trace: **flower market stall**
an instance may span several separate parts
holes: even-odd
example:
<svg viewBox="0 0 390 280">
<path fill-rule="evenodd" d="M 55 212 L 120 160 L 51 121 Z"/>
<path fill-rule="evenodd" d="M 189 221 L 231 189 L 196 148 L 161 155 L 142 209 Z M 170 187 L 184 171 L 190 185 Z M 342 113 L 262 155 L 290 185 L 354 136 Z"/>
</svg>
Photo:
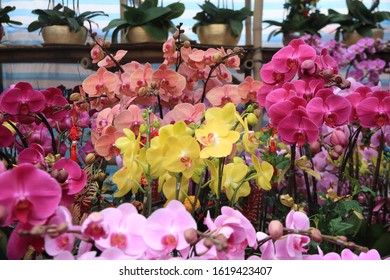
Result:
<svg viewBox="0 0 390 280">
<path fill-rule="evenodd" d="M 259 72 L 261 81 L 248 75 L 237 81 L 236 77 L 247 49 L 237 46 L 211 46 L 205 49 L 195 48 L 194 43 L 184 38 L 182 24 L 178 24 L 174 33 L 161 46 L 162 63 L 155 65 L 126 60 L 127 50 L 110 51 L 110 44 L 89 26 L 88 33 L 92 41 L 89 52 L 95 70 L 73 88 L 55 87 L 36 89 L 27 81 L 19 82 L 5 89 L 0 96 L 0 258 L 12 260 L 28 259 L 81 260 L 327 260 L 382 260 L 390 257 L 389 209 L 390 159 L 390 91 L 381 81 L 388 71 L 388 62 L 380 56 L 387 46 L 382 39 L 364 38 L 349 47 L 334 40 L 324 42 L 314 36 L 304 36 L 277 50 L 269 62 L 263 64 Z"/>
</svg>

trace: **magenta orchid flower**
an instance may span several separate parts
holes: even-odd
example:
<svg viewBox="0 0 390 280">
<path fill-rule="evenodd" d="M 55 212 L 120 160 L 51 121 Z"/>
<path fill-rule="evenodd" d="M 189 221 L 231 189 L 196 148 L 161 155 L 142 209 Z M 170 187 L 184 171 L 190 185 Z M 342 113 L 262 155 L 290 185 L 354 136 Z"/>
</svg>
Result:
<svg viewBox="0 0 390 280">
<path fill-rule="evenodd" d="M 277 128 L 278 132 L 282 139 L 286 144 L 298 144 L 298 146 L 302 146 L 306 143 L 311 143 L 317 140 L 319 135 L 319 131 L 317 125 L 313 122 L 310 119 L 304 110 L 298 109 L 292 111 L 290 115 L 281 120 Z"/>
<path fill-rule="evenodd" d="M 284 47 L 275 53 L 272 58 L 272 64 L 275 71 L 279 73 L 283 73 L 283 74 L 287 73 L 294 76 L 297 72 L 300 66 L 304 61 L 309 60 L 314 61 L 316 57 L 316 53 L 315 49 L 308 45 L 304 43 L 303 39 L 293 39 L 289 44 L 289 45 Z"/>
<path fill-rule="evenodd" d="M 22 236 L 18 233 L 23 230 L 27 231 L 31 230 L 33 226 L 29 224 L 19 223 L 14 229 L 11 234 L 7 244 L 7 258 L 10 260 L 20 260 L 23 258 L 30 247 L 31 246 L 38 255 L 44 252 L 44 241 L 43 237 L 39 236 Z"/>
<path fill-rule="evenodd" d="M 45 98 L 46 102 L 43 112 L 48 121 L 61 121 L 67 116 L 68 112 L 65 107 L 68 103 L 67 99 L 63 96 L 62 91 L 58 88 L 48 88 L 46 89 L 41 91 Z"/>
<path fill-rule="evenodd" d="M 330 127 L 333 127 L 345 125 L 349 120 L 350 115 L 351 111 L 351 105 L 349 101 L 345 98 L 341 96 L 336 95 L 329 89 L 323 89 L 318 91 L 318 92 L 314 98 L 310 100 L 306 107 L 306 111 L 311 121 L 313 121 L 319 128 L 324 124 Z"/>
<path fill-rule="evenodd" d="M 368 128 L 378 127 L 386 125 L 390 125 L 390 95 L 389 91 L 375 91 L 367 96 L 367 98 L 361 101 L 356 107 L 356 112 L 362 126 Z"/>
<path fill-rule="evenodd" d="M 1 110 L 12 115 L 16 115 L 20 114 L 22 115 L 26 115 L 30 113 L 38 113 L 42 112 L 45 107 L 45 103 L 46 101 L 44 95 L 40 91 L 34 90 L 30 83 L 24 82 L 20 82 L 3 92 L 0 105 L 0 110 Z"/>
<path fill-rule="evenodd" d="M 30 164 L 21 164 L 8 171 L 6 171 L 0 174 L 0 204 L 6 208 L 9 214 L 3 225 L 9 225 L 15 221 L 19 221 L 22 223 L 28 223 L 34 225 L 41 225 L 45 223 L 47 219 L 54 213 L 61 199 L 61 188 L 57 181 L 52 178 L 48 173 Z"/>
<path fill-rule="evenodd" d="M 60 181 L 62 189 L 62 196 L 61 203 L 64 205 L 70 205 L 75 195 L 83 189 L 86 184 L 87 180 L 87 172 L 80 168 L 80 167 L 77 163 L 70 159 L 66 158 L 61 158 L 53 165 L 52 170 L 57 170 L 58 172 L 62 171 L 64 175 L 62 177 L 59 181 Z"/>
</svg>

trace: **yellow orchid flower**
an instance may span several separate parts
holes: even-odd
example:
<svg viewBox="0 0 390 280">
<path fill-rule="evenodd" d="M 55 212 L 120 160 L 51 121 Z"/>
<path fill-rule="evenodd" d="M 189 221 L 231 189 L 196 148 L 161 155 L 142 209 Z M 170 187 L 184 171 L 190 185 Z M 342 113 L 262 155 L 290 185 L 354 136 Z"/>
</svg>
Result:
<svg viewBox="0 0 390 280">
<path fill-rule="evenodd" d="M 164 152 L 165 146 L 161 144 L 160 137 L 161 136 L 158 136 L 150 140 L 150 146 L 146 151 L 146 160 L 150 165 L 151 173 L 150 175 L 154 178 L 156 178 L 162 176 L 166 171 L 166 170 L 163 165 L 164 159 Z"/>
<path fill-rule="evenodd" d="M 168 173 L 166 173 L 162 181 L 159 180 L 159 184 L 161 183 L 163 193 L 167 200 L 166 204 L 167 204 L 172 200 L 176 199 L 177 178 Z M 180 201 L 184 201 L 184 200 L 187 196 L 189 184 L 189 179 L 183 176 L 181 176 L 180 184 L 179 199 Z"/>
<path fill-rule="evenodd" d="M 204 127 L 195 130 L 195 136 L 199 143 L 204 146 L 200 153 L 200 158 L 218 157 L 218 158 L 227 156 L 231 153 L 234 143 L 237 142 L 240 136 L 238 132 L 234 131 L 230 131 L 224 124 L 221 120 L 217 119 L 213 119 L 207 123 Z"/>
<path fill-rule="evenodd" d="M 272 188 L 270 182 L 274 173 L 274 169 L 272 165 L 269 163 L 265 161 L 260 162 L 258 158 L 254 155 L 252 155 L 252 162 L 254 167 L 257 172 L 256 181 L 259 186 L 263 189 L 265 190 L 269 190 Z"/>
<path fill-rule="evenodd" d="M 232 103 L 227 103 L 226 105 L 221 108 L 217 107 L 209 108 L 205 113 L 205 118 L 206 122 L 209 122 L 215 119 L 217 119 L 222 120 L 228 129 L 231 129 L 234 125 L 236 121 L 235 115 L 236 111 L 236 106 Z"/>
<path fill-rule="evenodd" d="M 165 154 L 163 164 L 166 169 L 171 172 L 182 172 L 186 178 L 190 178 L 194 173 L 195 169 L 198 164 L 200 160 L 199 156 L 200 152 L 200 148 L 198 143 L 193 137 L 189 136 L 184 136 L 180 137 L 170 136 L 168 139 L 169 146 Z"/>
<path fill-rule="evenodd" d="M 139 165 L 136 169 L 130 169 L 124 166 L 116 172 L 114 173 L 113 177 L 113 181 L 117 186 L 119 191 L 114 194 L 115 197 L 121 197 L 125 195 L 131 191 L 134 195 L 138 191 L 140 184 L 139 186 L 139 182 L 141 179 L 143 174 L 142 170 Z"/>
<path fill-rule="evenodd" d="M 243 163 L 233 163 L 228 164 L 224 166 L 222 182 L 223 190 L 225 191 L 227 198 L 235 203 L 241 197 L 249 195 L 250 191 L 250 187 L 248 182 L 243 182 L 247 174 L 249 167 Z"/>
<path fill-rule="evenodd" d="M 250 154 L 255 154 L 260 142 L 256 139 L 254 131 L 249 131 L 248 123 L 247 118 L 243 119 L 237 112 L 235 114 L 237 118 L 243 127 L 244 129 L 244 133 L 242 137 L 242 143 L 244 147 L 245 150 Z"/>
<path fill-rule="evenodd" d="M 127 149 L 128 148 L 136 141 L 136 137 L 133 131 L 129 129 L 125 128 L 123 130 L 124 134 L 127 136 L 118 138 L 115 142 L 115 146 L 121 151 L 121 154 L 124 154 Z M 138 145 L 139 143 L 139 137 L 138 139 Z"/>
</svg>

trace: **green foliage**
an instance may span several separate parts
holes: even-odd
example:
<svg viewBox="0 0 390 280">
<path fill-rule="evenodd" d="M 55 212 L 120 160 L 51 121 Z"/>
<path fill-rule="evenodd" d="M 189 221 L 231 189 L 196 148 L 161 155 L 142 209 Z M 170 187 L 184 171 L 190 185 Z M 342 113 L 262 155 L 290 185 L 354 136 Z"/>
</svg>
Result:
<svg viewBox="0 0 390 280">
<path fill-rule="evenodd" d="M 75 32 L 79 31 L 84 24 L 85 21 L 90 21 L 92 17 L 101 16 L 109 16 L 102 11 L 88 11 L 78 14 L 73 10 L 67 7 L 60 4 L 58 4 L 52 9 L 45 9 L 47 10 L 37 9 L 33 10 L 32 13 L 38 15 L 38 19 L 30 23 L 28 27 L 28 31 L 31 32 L 42 28 L 46 26 L 61 25 L 69 26 L 70 30 Z"/>
<path fill-rule="evenodd" d="M 290 0 L 284 4 L 284 8 L 288 10 L 288 13 L 285 19 L 281 22 L 273 20 L 266 20 L 262 22 L 270 24 L 266 27 L 275 26 L 280 27 L 270 32 L 268 40 L 273 36 L 280 34 L 288 34 L 292 33 L 297 32 L 301 35 L 309 34 L 321 36 L 319 32 L 322 28 L 329 24 L 330 20 L 329 16 L 323 14 L 314 6 L 309 1 L 304 3 L 300 0 Z"/>
<path fill-rule="evenodd" d="M 328 10 L 330 18 L 330 23 L 335 23 L 340 25 L 336 30 L 335 39 L 339 41 L 341 33 L 350 33 L 356 30 L 360 35 L 367 36 L 372 36 L 372 28 L 380 28 L 380 22 L 386 20 L 390 20 L 390 12 L 386 11 L 376 11 L 379 5 L 380 0 L 374 0 L 370 8 L 367 8 L 361 1 L 357 0 L 346 0 L 348 10 L 348 14 L 342 14 L 332 9 Z"/>
<path fill-rule="evenodd" d="M 216 6 L 209 1 L 205 1 L 203 5 L 199 5 L 202 11 L 197 13 L 192 19 L 198 20 L 192 28 L 192 32 L 196 33 L 198 27 L 207 25 L 212 24 L 227 24 L 230 28 L 233 36 L 236 37 L 240 36 L 243 28 L 243 21 L 254 14 L 246 7 L 239 10 L 235 10 L 226 8 L 220 8 Z"/>
<path fill-rule="evenodd" d="M 364 229 L 365 225 L 365 221 L 363 215 L 363 210 L 358 202 L 350 197 L 346 197 L 336 201 L 333 201 L 328 198 L 326 198 L 325 202 L 311 218 L 316 228 L 318 228 L 323 234 L 337 236 L 346 236 L 350 240 L 356 240 Z M 332 250 L 332 248 L 324 246 L 324 251 Z"/>
<path fill-rule="evenodd" d="M 120 31 L 132 27 L 140 26 L 144 27 L 147 33 L 151 36 L 159 40 L 165 40 L 168 35 L 168 30 L 175 27 L 172 20 L 179 17 L 184 13 L 185 7 L 183 3 L 176 2 L 164 7 L 158 7 L 158 0 L 144 0 L 138 7 L 128 6 L 122 3 L 122 6 L 125 10 L 123 19 L 112 19 L 107 26 L 102 29 L 107 34 L 113 28 L 112 41 L 115 44 L 118 40 L 117 38 Z"/>
<path fill-rule="evenodd" d="M 10 12 L 15 10 L 16 8 L 13 6 L 6 6 L 3 8 L 0 7 L 0 24 L 3 23 L 17 25 L 22 25 L 22 23 L 18 21 L 11 20 L 9 15 L 7 14 Z"/>
</svg>

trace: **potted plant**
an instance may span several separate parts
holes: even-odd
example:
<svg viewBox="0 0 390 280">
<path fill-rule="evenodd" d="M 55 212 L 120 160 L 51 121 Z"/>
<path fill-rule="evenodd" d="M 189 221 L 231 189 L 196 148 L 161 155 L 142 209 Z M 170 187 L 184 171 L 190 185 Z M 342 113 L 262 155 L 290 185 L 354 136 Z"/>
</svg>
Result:
<svg viewBox="0 0 390 280">
<path fill-rule="evenodd" d="M 202 11 L 197 13 L 193 18 L 197 21 L 192 28 L 192 31 L 198 35 L 199 40 L 202 44 L 223 45 L 229 45 L 233 46 L 237 44 L 240 38 L 243 27 L 243 21 L 254 14 L 248 7 L 244 7 L 239 10 L 230 9 L 226 7 L 221 8 L 206 0 L 203 5 L 199 5 Z"/>
<path fill-rule="evenodd" d="M 126 31 L 126 38 L 129 43 L 146 42 L 155 41 L 162 42 L 166 40 L 168 36 L 168 30 L 175 27 L 172 20 L 179 17 L 183 14 L 185 7 L 183 3 L 175 2 L 165 7 L 161 6 L 158 6 L 158 0 L 145 0 L 137 5 L 135 1 L 131 1 L 130 5 L 122 4 L 124 11 L 124 18 L 116 19 L 111 20 L 107 26 L 102 30 L 107 33 L 113 28 L 112 39 L 113 44 L 118 42 L 118 35 L 121 30 Z"/>
<path fill-rule="evenodd" d="M 265 20 L 262 22 L 270 24 L 267 28 L 271 26 L 277 26 L 278 28 L 271 31 L 268 37 L 268 41 L 272 37 L 282 33 L 283 36 L 283 44 L 287 45 L 291 39 L 298 38 L 304 35 L 308 34 L 313 35 L 317 35 L 321 37 L 320 30 L 329 24 L 330 18 L 326 15 L 322 13 L 317 9 L 316 2 L 311 1 L 291 0 L 287 0 L 284 5 L 284 7 L 287 11 L 287 15 L 284 20 L 280 22 L 273 20 Z"/>
<path fill-rule="evenodd" d="M 358 40 L 364 37 L 383 38 L 383 30 L 380 23 L 385 20 L 390 20 L 390 12 L 386 11 L 378 11 L 378 7 L 380 3 L 380 0 L 374 0 L 369 8 L 364 5 L 364 3 L 358 0 L 346 0 L 348 11 L 346 15 L 329 8 L 330 22 L 338 24 L 340 26 L 336 28 L 335 38 L 338 42 L 342 36 L 347 45 L 354 44 Z"/>
<path fill-rule="evenodd" d="M 0 40 L 1 40 L 4 34 L 4 28 L 2 24 L 4 23 L 10 25 L 22 25 L 22 23 L 18 21 L 11 20 L 11 19 L 8 13 L 15 10 L 16 8 L 13 6 L 6 6 L 3 8 L 0 7 Z"/>
<path fill-rule="evenodd" d="M 79 13 L 72 9 L 59 3 L 51 9 L 36 9 L 32 11 L 32 13 L 38 15 L 38 19 L 30 23 L 27 30 L 30 32 L 41 29 L 43 38 L 46 44 L 85 44 L 87 34 L 87 30 L 84 26 L 84 22 L 89 21 L 91 22 L 91 18 L 98 16 L 109 16 L 102 11 L 88 11 L 81 13 Z"/>
</svg>

